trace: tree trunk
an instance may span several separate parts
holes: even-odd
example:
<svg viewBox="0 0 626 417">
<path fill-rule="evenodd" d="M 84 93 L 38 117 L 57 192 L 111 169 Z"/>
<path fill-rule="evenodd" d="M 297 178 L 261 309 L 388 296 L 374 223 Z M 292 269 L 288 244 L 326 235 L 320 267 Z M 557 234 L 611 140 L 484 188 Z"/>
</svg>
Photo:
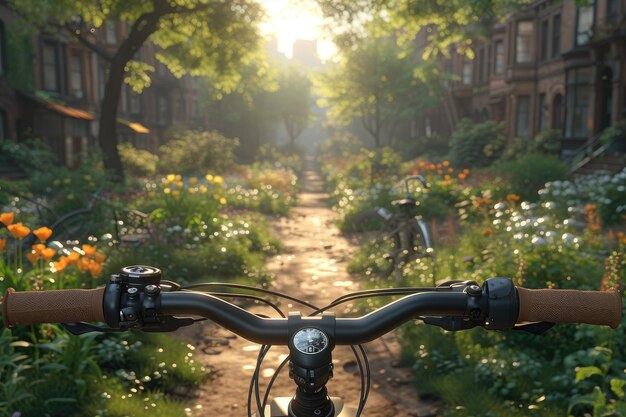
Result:
<svg viewBox="0 0 626 417">
<path fill-rule="evenodd" d="M 122 43 L 110 62 L 109 74 L 105 86 L 104 96 L 102 100 L 98 136 L 98 141 L 103 153 L 104 168 L 112 174 L 112 179 L 116 182 L 124 182 L 124 170 L 117 147 L 118 143 L 117 136 L 117 113 L 125 72 L 126 65 L 133 57 L 152 33 L 156 31 L 159 19 L 166 13 L 167 3 L 160 0 L 155 3 L 155 11 L 141 15 L 133 25 L 127 37 Z"/>
<path fill-rule="evenodd" d="M 115 182 L 123 182 L 124 178 L 124 170 L 117 147 L 118 143 L 117 136 L 117 112 L 124 75 L 124 65 L 120 69 L 120 64 L 114 59 L 111 65 L 109 76 L 106 83 L 104 95 L 101 106 L 101 111 L 99 123 L 98 140 L 103 153 L 104 166 L 107 171 L 110 171 Z"/>
</svg>

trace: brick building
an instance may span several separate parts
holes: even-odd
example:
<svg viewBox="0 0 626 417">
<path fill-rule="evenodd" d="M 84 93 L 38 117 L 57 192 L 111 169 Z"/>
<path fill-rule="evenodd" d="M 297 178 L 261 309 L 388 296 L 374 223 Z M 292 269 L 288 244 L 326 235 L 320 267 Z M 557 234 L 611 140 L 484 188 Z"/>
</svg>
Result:
<svg viewBox="0 0 626 417">
<path fill-rule="evenodd" d="M 62 163 L 71 166 L 82 156 L 97 148 L 96 140 L 98 118 L 108 70 L 108 62 L 86 46 L 64 33 L 20 33 L 20 23 L 0 1 L 0 135 L 0 140 L 18 140 L 28 137 L 41 138 L 50 145 Z M 154 150 L 165 141 L 168 130 L 176 125 L 201 127 L 207 125 L 199 110 L 197 82 L 187 75 L 177 80 L 156 58 L 157 46 L 146 42 L 134 59 L 149 64 L 156 69 L 151 75 L 152 85 L 140 94 L 135 93 L 128 85 L 124 85 L 118 109 L 118 140 L 132 143 L 137 147 Z M 115 50 L 126 34 L 127 22 L 107 22 L 92 33 L 90 41 L 109 51 Z M 20 59 L 6 59 L 10 55 Z"/>
<path fill-rule="evenodd" d="M 589 0 L 587 5 L 578 6 L 574 0 L 536 0 L 501 23 L 491 23 L 486 39 L 474 42 L 475 59 L 454 54 L 450 60 L 441 61 L 444 68 L 456 75 L 456 80 L 448 83 L 448 91 L 441 107 L 420 120 L 421 135 L 434 130 L 446 135 L 460 118 L 467 117 L 478 121 L 487 119 L 505 122 L 507 137 L 532 137 L 544 129 L 560 129 L 563 133 L 562 151 L 564 156 L 594 138 L 600 131 L 626 117 L 626 0 Z"/>
</svg>

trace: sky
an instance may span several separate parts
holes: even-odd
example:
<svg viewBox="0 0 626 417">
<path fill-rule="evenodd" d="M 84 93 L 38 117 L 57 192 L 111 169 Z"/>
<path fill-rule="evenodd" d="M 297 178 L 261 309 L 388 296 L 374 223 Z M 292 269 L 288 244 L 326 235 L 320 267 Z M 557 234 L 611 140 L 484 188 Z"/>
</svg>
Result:
<svg viewBox="0 0 626 417">
<path fill-rule="evenodd" d="M 322 60 L 328 60 L 336 53 L 336 49 L 332 41 L 324 35 L 322 28 L 324 21 L 316 2 L 312 0 L 258 0 L 267 9 L 267 21 L 261 25 L 262 32 L 269 37 L 275 35 L 278 40 L 278 49 L 288 57 L 292 57 L 292 46 L 296 39 L 318 40 L 318 54 Z"/>
</svg>

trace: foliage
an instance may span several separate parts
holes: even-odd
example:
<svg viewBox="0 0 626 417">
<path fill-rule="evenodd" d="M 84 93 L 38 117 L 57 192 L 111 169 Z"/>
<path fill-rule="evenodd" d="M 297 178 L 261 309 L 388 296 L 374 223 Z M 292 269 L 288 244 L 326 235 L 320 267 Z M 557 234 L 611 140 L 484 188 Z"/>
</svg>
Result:
<svg viewBox="0 0 626 417">
<path fill-rule="evenodd" d="M 450 138 L 451 147 L 450 154 L 450 161 L 457 166 L 470 168 L 487 166 L 497 160 L 504 148 L 505 140 L 506 136 L 504 130 L 504 125 L 491 121 L 476 123 L 468 119 L 462 119 L 456 127 Z"/>
<path fill-rule="evenodd" d="M 126 173 L 132 177 L 143 177 L 149 175 L 155 174 L 159 160 L 158 156 L 153 154 L 149 151 L 135 148 L 131 143 L 123 143 L 118 146 L 118 151 L 121 159 L 126 171 Z"/>
<path fill-rule="evenodd" d="M 626 168 L 619 173 L 612 175 L 602 173 L 593 175 L 577 176 L 573 180 L 548 182 L 538 193 L 544 201 L 555 201 L 566 205 L 582 207 L 591 204 L 595 205 L 602 220 L 606 224 L 613 224 L 626 221 L 626 203 L 623 198 L 626 191 Z"/>
<path fill-rule="evenodd" d="M 548 181 L 562 180 L 566 178 L 568 171 L 566 166 L 556 156 L 533 153 L 528 154 L 522 154 L 514 160 L 498 162 L 492 169 L 496 172 L 505 174 L 511 187 L 510 192 L 520 195 L 524 200 L 536 200 L 539 196 L 536 192 Z"/>
<path fill-rule="evenodd" d="M 123 81 L 131 85 L 137 91 L 149 84 L 148 65 L 132 61 L 133 57 L 148 39 L 158 47 L 157 60 L 165 65 L 174 76 L 179 78 L 185 74 L 207 77 L 215 87 L 227 91 L 235 91 L 242 77 L 241 68 L 258 58 L 260 36 L 256 23 L 261 19 L 262 9 L 257 3 L 247 0 L 238 0 L 226 3 L 208 3 L 198 0 L 188 0 L 173 2 L 162 0 L 146 0 L 129 2 L 122 0 L 108 0 L 105 7 L 88 0 L 40 1 L 36 0 L 13 0 L 8 3 L 18 14 L 38 28 L 42 28 L 49 33 L 60 33 L 78 39 L 110 63 L 104 96 L 102 102 L 98 137 L 103 153 L 105 166 L 123 179 L 123 168 L 117 150 L 117 139 L 115 129 L 115 119 Z M 111 45 L 97 44 L 104 41 L 105 36 L 94 36 L 95 32 L 103 31 L 103 25 L 121 21 L 129 22 L 129 29 L 117 47 L 112 50 Z"/>
<path fill-rule="evenodd" d="M 343 55 L 339 63 L 321 75 L 317 82 L 317 89 L 322 98 L 319 102 L 323 106 L 329 108 L 328 113 L 329 117 L 342 124 L 348 124 L 354 119 L 360 120 L 373 139 L 376 149 L 386 145 L 383 134 L 387 134 L 389 140 L 393 138 L 395 127 L 400 120 L 411 118 L 418 111 L 434 106 L 439 101 L 440 75 L 437 65 L 415 62 L 410 54 L 403 56 L 393 39 L 366 39 Z"/>
<path fill-rule="evenodd" d="M 6 26 L 6 54 L 5 58 L 9 64 L 7 67 L 7 77 L 10 85 L 14 88 L 26 91 L 32 91 L 34 87 L 34 74 L 32 70 L 32 58 L 34 55 L 32 37 L 19 23 Z"/>
<path fill-rule="evenodd" d="M 456 0 L 444 2 L 434 2 L 430 0 L 317 0 L 325 15 L 332 19 L 328 29 L 335 34 L 335 40 L 342 49 L 348 49 L 364 38 L 376 34 L 380 36 L 398 36 L 401 44 L 409 51 L 414 45 L 413 41 L 427 29 L 428 35 L 420 42 L 426 42 L 423 58 L 427 59 L 439 56 L 448 57 L 451 49 L 474 56 L 472 49 L 472 39 L 480 38 L 488 28 L 488 24 L 496 20 L 502 20 L 513 10 L 527 4 L 526 0 L 482 0 L 474 1 Z M 435 26 L 437 30 L 428 30 Z"/>
<path fill-rule="evenodd" d="M 189 130 L 180 133 L 159 149 L 160 158 L 159 163 L 159 171 L 164 172 L 177 172 L 190 175 L 202 175 L 208 171 L 221 172 L 233 165 L 234 161 L 234 151 L 239 145 L 238 139 L 230 139 L 216 132 L 197 131 Z"/>
<path fill-rule="evenodd" d="M 605 128 L 600 134 L 599 139 L 602 144 L 608 145 L 619 141 L 626 142 L 626 122 L 621 121 L 616 124 L 612 126 Z"/>
<path fill-rule="evenodd" d="M 300 173 L 303 168 L 303 162 L 302 153 L 294 146 L 287 145 L 279 148 L 271 144 L 264 144 L 259 149 L 255 157 L 255 162 L 257 166 L 270 169 L 277 168 L 284 168 L 292 170 L 296 173 Z"/>
<path fill-rule="evenodd" d="M 312 118 L 311 109 L 313 102 L 311 94 L 311 82 L 308 76 L 302 70 L 295 67 L 289 67 L 280 74 L 278 81 L 278 90 L 274 93 L 273 98 L 278 113 L 284 124 L 292 146 L 296 139 L 309 124 Z"/>
<path fill-rule="evenodd" d="M 7 163 L 12 162 L 29 174 L 36 172 L 46 171 L 55 167 L 56 158 L 50 148 L 42 141 L 35 139 L 29 139 L 18 142 L 4 141 L 0 142 L 0 162 Z"/>
</svg>

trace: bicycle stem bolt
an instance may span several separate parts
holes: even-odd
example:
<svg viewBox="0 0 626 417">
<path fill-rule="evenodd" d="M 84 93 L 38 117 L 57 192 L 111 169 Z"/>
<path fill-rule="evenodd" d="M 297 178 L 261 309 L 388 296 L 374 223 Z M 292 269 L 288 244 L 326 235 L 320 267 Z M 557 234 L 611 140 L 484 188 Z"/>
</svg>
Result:
<svg viewBox="0 0 626 417">
<path fill-rule="evenodd" d="M 469 295 L 473 297 L 480 297 L 482 294 L 482 288 L 477 285 L 473 284 L 466 287 L 465 292 Z"/>
</svg>

